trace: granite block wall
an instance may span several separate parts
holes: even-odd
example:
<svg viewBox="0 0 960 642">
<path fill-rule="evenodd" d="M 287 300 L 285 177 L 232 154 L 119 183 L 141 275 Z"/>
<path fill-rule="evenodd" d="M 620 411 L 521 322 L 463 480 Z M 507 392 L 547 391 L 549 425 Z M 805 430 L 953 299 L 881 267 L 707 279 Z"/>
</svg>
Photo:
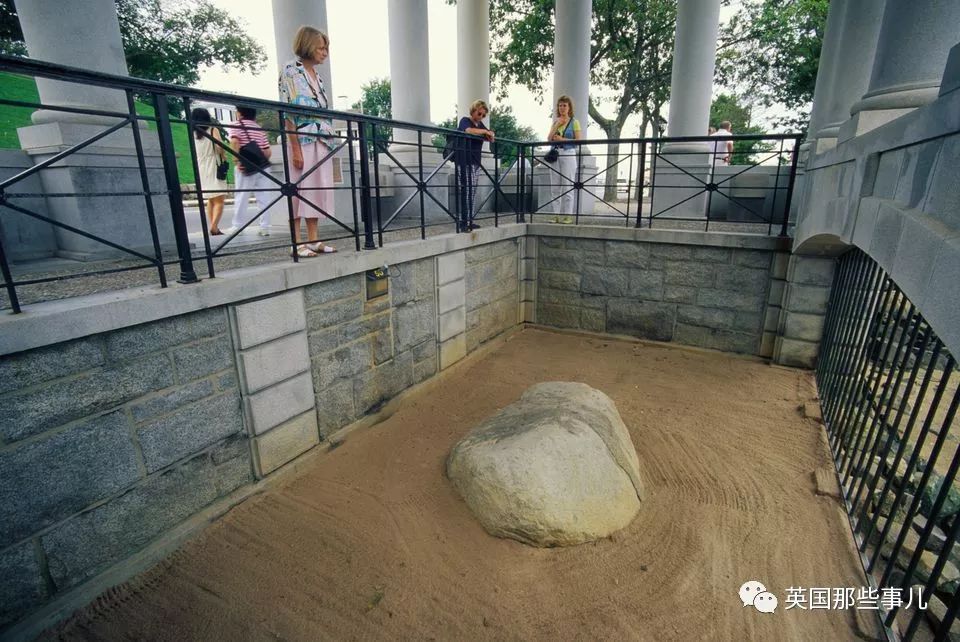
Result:
<svg viewBox="0 0 960 642">
<path fill-rule="evenodd" d="M 680 343 L 733 352 L 770 356 L 779 313 L 779 297 L 770 287 L 774 277 L 774 251 L 651 242 L 541 236 L 533 257 L 524 259 L 526 275 L 535 270 L 535 287 L 525 282 L 526 291 L 535 290 L 536 323 Z"/>
<path fill-rule="evenodd" d="M 76 586 L 136 552 L 191 515 L 253 479 L 249 443 L 243 426 L 240 397 L 227 314 L 221 307 L 10 355 L 0 358 L 0 579 L 0 629 L 39 605 Z"/>
</svg>

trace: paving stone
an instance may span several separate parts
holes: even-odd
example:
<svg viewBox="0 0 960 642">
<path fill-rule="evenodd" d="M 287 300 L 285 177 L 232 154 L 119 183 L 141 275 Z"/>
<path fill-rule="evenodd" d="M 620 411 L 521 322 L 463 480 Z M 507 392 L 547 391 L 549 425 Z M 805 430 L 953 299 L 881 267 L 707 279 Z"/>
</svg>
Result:
<svg viewBox="0 0 960 642">
<path fill-rule="evenodd" d="M 140 475 L 135 448 L 130 438 L 127 418 L 121 410 L 93 418 L 52 435 L 0 453 L 0 549 L 99 500 L 110 496 L 136 481 Z"/>
<path fill-rule="evenodd" d="M 792 312 L 808 313 L 822 315 L 826 314 L 830 292 L 830 288 L 819 286 L 808 286 L 797 284 L 791 284 L 788 291 L 785 303 L 785 307 Z"/>
<path fill-rule="evenodd" d="M 514 239 L 509 239 L 483 245 L 471 247 L 466 250 L 466 262 L 467 266 L 485 262 L 500 256 L 517 253 L 517 245 Z"/>
<path fill-rule="evenodd" d="M 714 308 L 707 308 L 681 305 L 677 307 L 677 322 L 693 325 L 722 329 L 729 329 L 733 328 L 735 319 L 735 312 L 731 310 L 725 310 Z"/>
<path fill-rule="evenodd" d="M 365 317 L 358 320 L 349 322 L 340 327 L 339 332 L 339 340 L 343 343 L 348 343 L 368 334 L 372 334 L 389 327 L 391 317 L 389 313 L 383 313 L 373 316 Z"/>
<path fill-rule="evenodd" d="M 433 257 L 426 259 L 404 263 L 397 266 L 399 274 L 391 277 L 391 292 L 393 306 L 398 306 L 427 297 L 433 297 L 436 289 L 435 270 L 435 262 Z"/>
<path fill-rule="evenodd" d="M 718 269 L 716 287 L 723 289 L 730 289 L 761 294 L 766 293 L 769 286 L 770 276 L 767 270 L 735 266 L 727 266 Z"/>
<path fill-rule="evenodd" d="M 508 279 L 513 281 L 517 280 L 517 257 L 512 253 L 474 266 L 466 273 L 464 282 L 466 292 L 471 292 L 500 282 Z"/>
<path fill-rule="evenodd" d="M 642 243 L 614 241 L 606 241 L 605 248 L 606 265 L 613 267 L 644 268 L 648 267 L 650 255 L 650 246 Z"/>
<path fill-rule="evenodd" d="M 493 285 L 473 292 L 468 292 L 465 301 L 467 310 L 469 311 L 484 306 L 489 305 L 504 298 L 512 298 L 515 300 L 519 297 L 518 286 L 518 282 L 514 279 L 505 279 Z"/>
<path fill-rule="evenodd" d="M 699 287 L 714 287 L 718 271 L 730 268 L 719 268 L 715 265 L 703 263 L 695 263 L 687 261 L 664 261 L 663 280 L 665 284 Z"/>
<path fill-rule="evenodd" d="M 312 366 L 312 371 L 314 390 L 320 392 L 344 379 L 349 379 L 358 374 L 373 368 L 372 346 L 369 340 L 361 340 L 342 347 L 324 357 L 313 361 Z"/>
<path fill-rule="evenodd" d="M 755 268 L 769 269 L 771 262 L 772 252 L 759 250 L 750 250 L 738 249 L 733 251 L 733 265 L 740 265 Z"/>
<path fill-rule="evenodd" d="M 630 271 L 626 268 L 594 267 L 584 267 L 581 288 L 584 293 L 621 297 L 631 296 Z"/>
<path fill-rule="evenodd" d="M 729 263 L 731 259 L 731 249 L 727 248 L 707 247 L 698 247 L 694 246 L 692 253 L 692 260 L 697 261 L 702 261 L 716 263 Z"/>
<path fill-rule="evenodd" d="M 388 329 L 373 334 L 370 338 L 375 365 L 379 365 L 394 357 L 395 352 L 392 332 Z"/>
<path fill-rule="evenodd" d="M 360 374 L 354 379 L 354 398 L 358 415 L 364 415 L 379 407 L 382 403 L 390 399 L 413 384 L 413 360 L 411 352 L 401 352 L 393 359 L 374 369 Z"/>
<path fill-rule="evenodd" d="M 243 431 L 239 394 L 225 393 L 183 408 L 161 419 L 142 425 L 137 432 L 147 470 L 153 472 L 216 443 L 233 434 Z"/>
<path fill-rule="evenodd" d="M 308 349 L 311 359 L 315 359 L 326 353 L 331 351 L 339 347 L 343 340 L 343 328 L 334 326 L 315 332 L 308 333 Z"/>
<path fill-rule="evenodd" d="M 0 436 L 9 443 L 80 418 L 90 416 L 150 393 L 173 385 L 173 371 L 169 357 L 164 354 L 157 354 L 124 364 L 106 367 L 84 373 L 76 377 L 20 392 L 15 392 L 0 398 Z"/>
<path fill-rule="evenodd" d="M 259 461 L 259 468 L 261 476 L 269 474 L 319 443 L 319 435 L 316 414 L 312 409 L 292 419 L 255 438 L 255 447 Z"/>
<path fill-rule="evenodd" d="M 688 261 L 693 259 L 693 246 L 683 245 L 661 244 L 651 244 L 650 249 L 650 256 L 654 258 L 659 258 L 676 261 Z"/>
<path fill-rule="evenodd" d="M 727 330 L 677 323 L 673 340 L 679 343 L 729 352 L 748 354 L 756 354 L 760 339 L 755 335 Z"/>
<path fill-rule="evenodd" d="M 538 302 L 537 307 L 537 322 L 544 325 L 565 328 L 580 328 L 580 308 L 566 305 L 562 305 L 542 302 Z"/>
<path fill-rule="evenodd" d="M 249 438 L 244 434 L 235 434 L 220 442 L 210 453 L 211 460 L 215 465 L 219 465 L 235 459 L 242 459 L 249 464 L 251 455 Z"/>
<path fill-rule="evenodd" d="M 308 331 L 312 333 L 356 319 L 360 318 L 363 312 L 363 301 L 358 297 L 336 301 L 312 308 L 307 311 L 307 323 Z"/>
<path fill-rule="evenodd" d="M 439 341 L 445 341 L 457 334 L 463 333 L 466 330 L 465 307 L 459 307 L 440 315 L 439 320 Z"/>
<path fill-rule="evenodd" d="M 0 584 L 0 627 L 12 623 L 43 602 L 46 597 L 46 589 L 34 547 L 33 541 L 26 541 L 0 552 L 0 576 L 3 580 Z"/>
<path fill-rule="evenodd" d="M 630 282 L 630 286 L 629 290 L 630 296 L 647 300 L 658 300 L 662 299 L 663 289 L 663 273 L 659 271 L 639 269 L 631 269 L 629 278 Z"/>
<path fill-rule="evenodd" d="M 413 303 L 409 303 L 394 309 L 393 318 L 393 335 L 397 352 L 402 352 L 430 337 L 436 336 L 437 310 L 433 299 L 426 299 Z"/>
<path fill-rule="evenodd" d="M 0 360 L 0 393 L 6 392 L 27 387 L 104 365 L 105 359 L 102 337 L 98 336 L 58 344 L 15 354 L 5 355 Z"/>
<path fill-rule="evenodd" d="M 287 379 L 299 373 L 310 369 L 311 363 L 306 333 L 297 333 L 238 353 L 239 368 L 244 391 L 249 394 L 273 384 Z"/>
<path fill-rule="evenodd" d="M 673 337 L 673 328 L 676 317 L 676 305 L 627 299 L 610 299 L 607 303 L 607 312 L 606 331 L 615 334 L 625 334 L 653 340 L 670 341 Z"/>
<path fill-rule="evenodd" d="M 238 380 L 236 370 L 232 370 L 218 376 L 217 383 L 218 387 L 221 391 L 238 389 Z"/>
<path fill-rule="evenodd" d="M 447 284 L 441 287 L 438 292 L 438 310 L 441 314 L 464 305 L 466 298 L 465 281 L 456 281 Z M 408 306 L 398 306 L 397 309 Z"/>
<path fill-rule="evenodd" d="M 108 360 L 121 361 L 199 339 L 225 333 L 229 327 L 224 308 L 214 308 L 186 315 L 179 316 L 139 325 L 112 332 L 105 335 Z"/>
<path fill-rule="evenodd" d="M 438 255 L 437 262 L 438 286 L 453 281 L 463 279 L 465 272 L 465 253 L 462 251 Z"/>
<path fill-rule="evenodd" d="M 543 287 L 576 291 L 580 290 L 581 275 L 573 272 L 563 272 L 551 270 L 541 270 L 538 274 L 538 284 Z"/>
<path fill-rule="evenodd" d="M 178 348 L 172 352 L 178 380 L 183 383 L 197 379 L 222 370 L 234 369 L 233 352 L 229 336 L 222 336 Z"/>
<path fill-rule="evenodd" d="M 321 437 L 325 439 L 341 428 L 347 426 L 358 416 L 354 405 L 354 382 L 348 379 L 337 383 L 317 393 L 315 397 L 318 429 Z"/>
<path fill-rule="evenodd" d="M 663 285 L 663 301 L 668 302 L 674 302 L 678 303 L 691 304 L 696 302 L 697 291 L 696 287 L 675 285 Z"/>
<path fill-rule="evenodd" d="M 130 409 L 134 421 L 141 422 L 152 418 L 156 416 L 168 413 L 184 405 L 191 403 L 214 393 L 214 387 L 211 379 L 201 379 L 147 398 L 141 402 L 131 405 Z"/>
<path fill-rule="evenodd" d="M 759 333 L 761 329 L 761 324 L 763 320 L 763 315 L 757 312 L 752 312 L 736 311 L 734 316 L 733 329 L 753 333 Z"/>
<path fill-rule="evenodd" d="M 818 315 L 814 315 L 791 312 L 786 312 L 785 323 L 784 336 L 793 339 L 803 340 L 816 343 L 819 342 L 822 336 L 824 321 L 825 317 Z"/>
<path fill-rule="evenodd" d="M 698 294 L 697 304 L 701 306 L 733 309 L 751 312 L 762 312 L 764 308 L 764 298 L 760 295 L 732 290 L 710 289 L 701 289 Z"/>
<path fill-rule="evenodd" d="M 58 590 L 63 590 L 81 583 L 112 564 L 124 559 L 142 549 L 160 534 L 181 522 L 228 491 L 220 483 L 226 470 L 241 469 L 247 464 L 240 460 L 233 460 L 222 467 L 214 466 L 208 456 L 202 454 L 175 468 L 150 477 L 142 484 L 110 502 L 72 518 L 40 539 L 48 560 L 50 573 Z M 247 466 L 246 475 L 248 482 L 253 478 Z"/>
<path fill-rule="evenodd" d="M 304 302 L 307 308 L 321 305 L 335 300 L 361 296 L 363 284 L 361 274 L 357 274 L 309 285 L 304 290 Z"/>
<path fill-rule="evenodd" d="M 297 289 L 263 299 L 240 304 L 233 307 L 238 348 L 244 349 L 305 329 L 306 321 L 303 290 Z"/>
<path fill-rule="evenodd" d="M 438 369 L 437 361 L 435 360 L 425 360 L 414 364 L 413 369 L 413 377 L 414 383 L 419 383 L 435 375 Z"/>
<path fill-rule="evenodd" d="M 259 435 L 292 418 L 314 408 L 314 393 L 312 380 L 310 372 L 305 372 L 288 380 L 264 389 L 245 398 L 244 402 L 247 408 L 247 416 L 254 434 Z"/>
</svg>

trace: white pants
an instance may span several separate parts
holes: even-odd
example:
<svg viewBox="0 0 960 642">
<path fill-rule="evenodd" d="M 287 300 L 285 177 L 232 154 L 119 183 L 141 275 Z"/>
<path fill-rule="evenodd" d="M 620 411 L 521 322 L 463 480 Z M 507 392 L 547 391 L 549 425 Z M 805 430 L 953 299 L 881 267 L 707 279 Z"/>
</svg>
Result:
<svg viewBox="0 0 960 642">
<path fill-rule="evenodd" d="M 553 210 L 565 215 L 572 215 L 576 207 L 576 191 L 574 187 L 574 182 L 577 178 L 577 149 L 560 149 L 557 163 L 553 164 L 553 169 L 560 173 L 550 172 L 551 189 L 553 201 Z"/>
<path fill-rule="evenodd" d="M 275 185 L 268 177 L 258 172 L 248 176 L 236 170 L 235 175 L 236 183 L 235 187 L 238 191 L 234 193 L 235 201 L 235 207 L 232 228 L 239 228 L 244 225 L 268 206 L 278 193 L 265 191 Z M 253 192 L 257 205 L 257 210 L 248 216 L 247 212 L 250 192 Z M 259 224 L 261 228 L 269 228 L 269 212 L 264 212 L 259 218 Z"/>
</svg>

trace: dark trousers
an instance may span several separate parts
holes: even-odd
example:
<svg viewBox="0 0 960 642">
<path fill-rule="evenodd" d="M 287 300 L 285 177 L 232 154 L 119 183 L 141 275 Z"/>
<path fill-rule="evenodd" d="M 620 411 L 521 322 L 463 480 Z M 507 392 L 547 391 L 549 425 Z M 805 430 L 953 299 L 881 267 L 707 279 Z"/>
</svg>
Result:
<svg viewBox="0 0 960 642">
<path fill-rule="evenodd" d="M 476 189 L 478 181 L 480 166 L 466 163 L 458 163 L 456 166 L 456 172 L 458 192 L 458 210 L 461 227 L 466 227 L 472 223 L 476 214 L 474 210 Z"/>
</svg>

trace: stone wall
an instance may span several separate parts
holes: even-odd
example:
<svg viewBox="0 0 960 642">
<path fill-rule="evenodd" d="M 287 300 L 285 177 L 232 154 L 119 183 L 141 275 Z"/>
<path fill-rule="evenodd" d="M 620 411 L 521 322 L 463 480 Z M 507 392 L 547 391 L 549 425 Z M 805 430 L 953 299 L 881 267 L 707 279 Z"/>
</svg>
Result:
<svg viewBox="0 0 960 642">
<path fill-rule="evenodd" d="M 773 249 L 753 249 L 659 242 L 593 239 L 580 237 L 540 236 L 535 252 L 536 270 L 536 322 L 547 325 L 634 336 L 741 353 L 771 356 L 779 316 L 780 290 L 770 288 L 775 272 Z"/>
<path fill-rule="evenodd" d="M 471 248 L 466 251 L 465 303 L 466 309 L 466 350 L 471 352 L 483 343 L 519 323 L 519 265 L 518 243 L 513 239 Z"/>
<path fill-rule="evenodd" d="M 227 317 L 224 308 L 203 311 L 6 356 L 0 362 L 0 578 L 0 628 L 28 610 L 76 586 L 133 553 L 192 514 L 252 480 L 250 450 L 241 418 L 240 398 Z"/>
</svg>

